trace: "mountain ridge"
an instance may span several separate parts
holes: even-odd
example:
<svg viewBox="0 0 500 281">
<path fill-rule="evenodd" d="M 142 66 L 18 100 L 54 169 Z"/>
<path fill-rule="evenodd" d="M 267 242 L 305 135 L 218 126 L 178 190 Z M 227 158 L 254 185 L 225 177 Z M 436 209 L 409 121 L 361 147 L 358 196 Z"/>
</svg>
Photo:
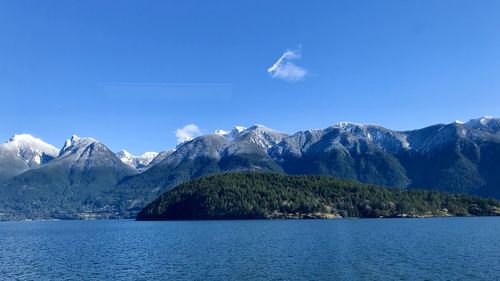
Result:
<svg viewBox="0 0 500 281">
<path fill-rule="evenodd" d="M 75 135 L 66 141 L 56 157 L 4 180 L 0 187 L 1 202 L 0 211 L 10 212 L 14 209 L 26 211 L 38 206 L 34 212 L 49 216 L 41 206 L 56 210 L 58 214 L 76 212 L 97 217 L 130 217 L 157 196 L 177 185 L 195 178 L 218 173 L 246 171 L 264 171 L 294 175 L 325 175 L 356 180 L 366 183 L 406 189 L 425 188 L 454 193 L 465 193 L 482 196 L 500 198 L 500 118 L 482 117 L 465 122 L 454 122 L 447 124 L 438 124 L 415 130 L 395 131 L 380 126 L 341 122 L 323 129 L 306 130 L 288 134 L 260 125 L 246 127 L 236 127 L 230 131 L 219 130 L 179 144 L 177 148 L 161 152 L 140 168 L 130 164 L 131 154 L 122 159 L 103 144 L 92 138 L 81 138 Z M 67 207 L 58 206 L 54 198 L 62 198 Z"/>
</svg>

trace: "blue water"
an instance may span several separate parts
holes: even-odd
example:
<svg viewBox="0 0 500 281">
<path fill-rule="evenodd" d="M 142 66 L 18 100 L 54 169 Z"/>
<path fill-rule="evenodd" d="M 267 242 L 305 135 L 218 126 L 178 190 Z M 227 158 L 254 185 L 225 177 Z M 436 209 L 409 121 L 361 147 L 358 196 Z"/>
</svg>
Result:
<svg viewBox="0 0 500 281">
<path fill-rule="evenodd" d="M 87 221 L 5 222 L 0 224 L 0 280 L 278 280 L 500 280 L 500 218 L 437 218 L 431 219 L 315 220 L 157 222 L 138 222 L 127 220 Z"/>
</svg>

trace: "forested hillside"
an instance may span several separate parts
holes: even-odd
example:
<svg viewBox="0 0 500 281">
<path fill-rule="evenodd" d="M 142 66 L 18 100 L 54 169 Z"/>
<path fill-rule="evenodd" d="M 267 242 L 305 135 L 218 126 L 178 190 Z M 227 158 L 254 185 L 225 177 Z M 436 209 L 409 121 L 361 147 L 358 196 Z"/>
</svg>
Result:
<svg viewBox="0 0 500 281">
<path fill-rule="evenodd" d="M 357 217 L 367 218 L 390 217 L 439 216 L 500 215 L 500 202 L 494 199 L 487 199 L 466 195 L 454 195 L 435 191 L 415 190 L 410 191 L 363 184 L 355 181 L 323 176 L 292 176 L 270 173 L 229 173 L 200 178 L 180 185 L 162 195 L 138 214 L 137 220 L 228 219 L 294 218 L 324 218 Z"/>
</svg>

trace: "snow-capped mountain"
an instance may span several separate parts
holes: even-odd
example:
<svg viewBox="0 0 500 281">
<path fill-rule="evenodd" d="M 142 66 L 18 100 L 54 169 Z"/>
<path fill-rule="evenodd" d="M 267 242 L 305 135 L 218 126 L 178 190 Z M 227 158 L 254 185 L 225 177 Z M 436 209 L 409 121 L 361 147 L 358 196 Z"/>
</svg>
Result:
<svg viewBox="0 0 500 281">
<path fill-rule="evenodd" d="M 83 138 L 73 135 L 70 139 L 66 140 L 57 158 L 46 164 L 43 167 L 61 165 L 66 166 L 73 170 L 77 170 L 88 171 L 93 168 L 106 168 L 123 170 L 125 174 L 134 174 L 133 169 L 124 164 L 120 159 L 103 144 L 93 138 L 87 137 Z"/>
<path fill-rule="evenodd" d="M 430 188 L 450 192 L 460 192 L 500 198 L 500 118 L 483 117 L 464 122 L 454 122 L 447 124 L 439 124 L 416 130 L 406 131 L 395 131 L 380 126 L 341 122 L 323 129 L 305 130 L 289 135 L 257 124 L 247 128 L 238 126 L 230 130 L 218 130 L 211 134 L 198 137 L 178 145 L 177 149 L 164 151 L 158 154 L 151 153 L 136 157 L 125 151 L 114 154 L 103 144 L 92 138 L 70 137 L 59 152 L 53 147 L 30 138 L 17 136 L 0 146 L 0 173 L 19 165 L 16 176 L 4 181 L 0 190 L 0 211 L 3 204 L 14 210 L 22 209 L 36 201 L 38 210 L 43 207 L 52 212 L 69 212 L 69 208 L 76 208 L 81 212 L 101 212 L 104 208 L 109 216 L 127 216 L 135 212 L 162 192 L 190 179 L 215 173 L 246 170 L 251 171 L 268 171 L 292 174 L 330 175 L 398 188 Z M 145 166 L 138 174 L 137 165 Z"/>
<path fill-rule="evenodd" d="M 268 154 L 268 149 L 277 144 L 287 135 L 278 131 L 270 129 L 261 125 L 255 125 L 248 128 L 237 126 L 230 131 L 218 130 L 211 134 L 198 137 L 179 145 L 175 151 L 171 151 L 165 158 L 160 161 L 154 160 L 155 164 L 140 175 L 125 181 L 119 188 L 127 188 L 133 190 L 153 190 L 157 193 L 162 191 L 166 188 L 172 187 L 173 184 L 185 181 L 191 178 L 217 172 L 240 170 L 254 170 L 283 172 L 280 167 Z"/>
<path fill-rule="evenodd" d="M 272 157 L 281 164 L 287 174 L 326 174 L 355 179 L 366 182 L 399 187 L 430 187 L 451 192 L 464 192 L 488 196 L 500 197 L 500 189 L 494 186 L 500 185 L 500 166 L 494 162 L 500 160 L 500 149 L 499 118 L 483 117 L 465 123 L 461 122 L 434 125 L 421 129 L 409 131 L 394 131 L 379 126 L 348 123 L 338 123 L 326 129 L 302 131 L 285 138 L 282 142 L 274 146 L 269 150 Z"/>
<path fill-rule="evenodd" d="M 315 143 L 314 149 L 318 149 L 317 145 L 321 144 L 330 147 L 341 146 L 345 149 L 348 150 L 356 146 L 359 141 L 365 142 L 389 153 L 394 154 L 409 152 L 418 153 L 424 153 L 432 151 L 459 139 L 480 140 L 483 138 L 492 138 L 500 137 L 496 135 L 500 130 L 500 119 L 491 117 L 480 117 L 482 118 L 473 119 L 465 123 L 457 121 L 449 124 L 439 124 L 420 129 L 409 131 L 396 131 L 375 125 L 369 125 L 346 122 L 337 123 L 325 129 L 301 131 L 284 138 L 282 142 L 272 147 L 271 154 L 279 159 L 280 155 L 284 153 L 288 153 L 299 157 Z M 323 147 L 322 149 L 328 149 L 327 147 Z"/>
<path fill-rule="evenodd" d="M 137 177 L 134 184 L 142 185 L 149 181 L 154 182 L 154 187 L 168 188 L 171 184 L 196 176 L 217 172 L 237 170 L 258 170 L 281 171 L 290 174 L 314 174 L 331 175 L 359 180 L 364 182 L 404 188 L 419 187 L 431 187 L 453 192 L 466 192 L 491 196 L 500 196 L 500 189 L 496 192 L 492 184 L 497 182 L 500 187 L 500 178 L 492 180 L 500 171 L 497 164 L 493 164 L 492 159 L 500 159 L 500 148 L 496 148 L 500 143 L 497 126 L 499 119 L 487 117 L 482 117 L 465 123 L 459 122 L 435 125 L 421 129 L 409 131 L 395 131 L 379 126 L 342 122 L 323 129 L 301 131 L 290 135 L 258 125 L 247 128 L 239 127 L 230 131 L 218 130 L 211 135 L 202 136 L 180 145 L 176 151 L 145 173 Z M 492 173 L 491 169 L 499 170 Z"/>
<path fill-rule="evenodd" d="M 122 162 L 136 169 L 141 170 L 142 170 L 148 167 L 148 166 L 152 161 L 154 159 L 158 156 L 158 152 L 146 152 L 139 156 L 132 155 L 132 154 L 125 150 L 122 150 L 118 152 L 117 151 L 116 155 Z"/>
<path fill-rule="evenodd" d="M 267 150 L 281 141 L 287 134 L 259 125 L 255 125 L 248 128 L 240 126 L 236 126 L 230 131 L 220 130 L 216 130 L 213 134 L 201 136 L 189 141 L 187 141 L 179 145 L 176 150 L 171 152 L 162 162 L 169 163 L 175 166 L 185 160 L 190 160 L 202 157 L 210 159 L 217 159 L 240 152 L 244 152 L 253 153 L 257 152 L 267 154 Z"/>
<path fill-rule="evenodd" d="M 31 216 L 45 216 L 49 213 L 58 217 L 70 213 L 72 218 L 76 213 L 82 213 L 106 212 L 105 216 L 115 216 L 120 204 L 120 196 L 112 195 L 119 181 L 126 177 L 136 175 L 137 171 L 125 164 L 111 151 L 103 144 L 92 138 L 81 138 L 75 135 L 66 141 L 59 153 L 59 156 L 35 169 L 31 169 L 6 181 L 0 190 L 1 202 L 14 210 L 18 210 L 35 203 L 34 207 L 28 210 Z M 12 197 L 17 199 L 12 201 Z"/>
<path fill-rule="evenodd" d="M 32 168 L 35 168 L 46 163 L 59 155 L 59 150 L 53 146 L 39 139 L 28 134 L 18 134 L 9 139 L 6 143 L 0 144 L 0 180 L 12 177 Z"/>
<path fill-rule="evenodd" d="M 358 146 L 360 141 L 372 145 L 390 153 L 396 153 L 406 150 L 410 148 L 407 137 L 404 133 L 390 130 L 376 125 L 368 125 L 345 122 L 341 122 L 335 124 L 328 128 L 316 130 L 309 130 L 298 132 L 293 135 L 283 138 L 282 142 L 273 146 L 270 153 L 275 159 L 279 160 L 286 156 L 301 157 L 306 153 L 321 153 L 341 148 L 346 151 L 348 151 Z"/>
<path fill-rule="evenodd" d="M 43 178 L 44 185 L 47 184 L 53 188 L 57 186 L 86 185 L 91 185 L 96 184 L 102 187 L 109 186 L 113 186 L 120 179 L 125 176 L 136 174 L 135 170 L 122 162 L 103 144 L 92 138 L 82 138 L 74 135 L 65 142 L 57 157 L 35 169 L 31 169 L 12 179 L 15 183 L 20 181 L 36 186 L 42 183 L 32 179 L 39 179 Z"/>
</svg>

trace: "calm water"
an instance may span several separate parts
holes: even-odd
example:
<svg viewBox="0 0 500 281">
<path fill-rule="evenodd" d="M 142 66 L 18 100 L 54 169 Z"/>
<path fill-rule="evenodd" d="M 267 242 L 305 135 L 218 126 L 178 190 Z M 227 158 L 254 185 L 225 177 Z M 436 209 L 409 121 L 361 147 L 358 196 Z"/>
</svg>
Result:
<svg viewBox="0 0 500 281">
<path fill-rule="evenodd" d="M 153 279 L 164 280 L 500 280 L 500 218 L 447 218 L 443 219 L 385 219 L 363 220 L 241 221 L 153 222 L 136 222 L 128 220 L 101 221 L 0 222 L 0 280 L 149 280 Z"/>
</svg>

